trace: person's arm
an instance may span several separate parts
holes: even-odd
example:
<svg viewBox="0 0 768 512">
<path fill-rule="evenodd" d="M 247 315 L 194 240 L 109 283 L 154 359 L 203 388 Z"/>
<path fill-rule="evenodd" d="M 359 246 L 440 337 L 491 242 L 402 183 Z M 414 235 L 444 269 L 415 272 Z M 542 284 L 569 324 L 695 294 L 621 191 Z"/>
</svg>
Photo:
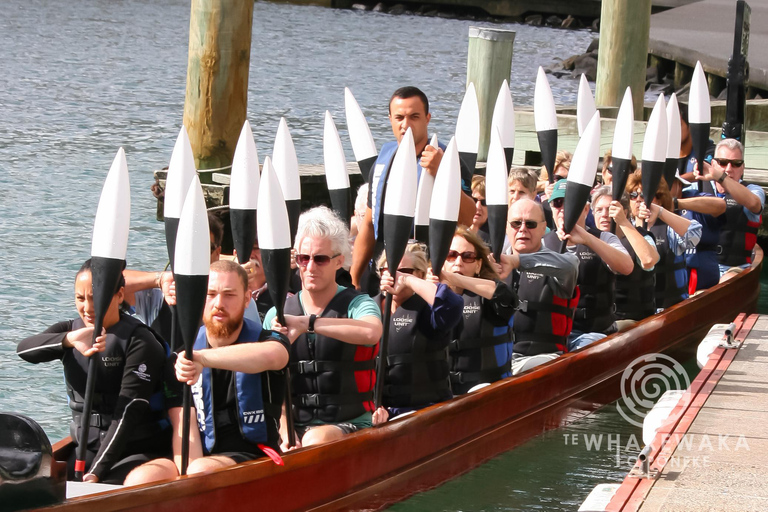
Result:
<svg viewBox="0 0 768 512">
<path fill-rule="evenodd" d="M 708 214 L 716 217 L 725 213 L 727 204 L 724 199 L 711 196 L 699 196 L 695 197 L 678 199 L 678 208 L 704 214 Z"/>
<path fill-rule="evenodd" d="M 64 321 L 53 325 L 40 334 L 29 337 L 21 341 L 17 346 L 17 355 L 24 360 L 35 364 L 60 359 L 64 356 L 66 349 L 74 348 L 88 358 L 95 352 L 103 351 L 105 347 L 105 335 L 103 334 L 96 339 L 96 344 L 92 346 L 93 338 L 93 327 L 85 327 L 72 331 L 72 321 Z"/>
<path fill-rule="evenodd" d="M 105 436 L 101 441 L 100 448 L 88 473 L 84 478 L 85 481 L 99 481 L 122 457 L 125 446 L 134 430 L 148 415 L 150 398 L 157 391 L 164 376 L 164 368 L 166 356 L 164 348 L 145 327 L 139 327 L 134 331 L 126 354 L 122 380 L 111 423 Z"/>
<path fill-rule="evenodd" d="M 378 342 L 382 333 L 382 323 L 379 317 L 369 314 L 358 319 L 344 318 L 327 318 L 317 317 L 314 326 L 314 332 L 349 344 L 371 346 Z M 288 336 L 292 343 L 300 335 L 306 333 L 309 326 L 309 315 L 299 316 L 285 315 L 288 331 Z M 275 319 L 272 325 L 276 328 L 281 328 Z"/>
<path fill-rule="evenodd" d="M 570 240 L 578 244 L 584 244 L 594 251 L 612 271 L 618 274 L 627 275 L 631 274 L 634 268 L 634 263 L 629 255 L 622 247 L 621 250 L 593 235 L 577 224 L 568 236 Z"/>
<path fill-rule="evenodd" d="M 740 204 L 745 207 L 754 214 L 758 214 L 762 211 L 763 203 L 760 198 L 741 183 L 729 177 L 724 170 L 715 170 L 713 166 L 705 163 L 703 173 L 698 173 L 698 164 L 695 165 L 694 172 L 696 180 L 703 181 L 715 180 L 725 192 L 729 194 Z"/>
<path fill-rule="evenodd" d="M 372 209 L 367 207 L 362 221 L 359 227 L 359 231 L 354 243 L 350 272 L 353 284 L 358 291 L 361 287 L 360 280 L 366 267 L 367 267 L 372 256 L 375 242 L 373 222 L 372 219 Z"/>
<path fill-rule="evenodd" d="M 675 214 L 656 204 L 652 203 L 651 206 L 651 215 L 650 225 L 657 218 L 668 225 L 670 227 L 681 237 L 685 236 L 690 226 L 693 221 L 679 215 Z"/>
<path fill-rule="evenodd" d="M 165 274 L 171 275 L 171 272 L 162 271 L 156 272 L 141 271 L 127 269 L 122 272 L 125 278 L 125 291 L 128 293 L 154 288 L 160 288 Z"/>
<path fill-rule="evenodd" d="M 654 244 L 649 244 L 643 235 L 634 227 L 626 216 L 624 210 L 619 201 L 612 201 L 609 208 L 610 217 L 615 221 L 617 226 L 626 237 L 631 246 L 635 252 L 638 261 L 642 268 L 646 270 L 653 268 L 659 259 L 659 254 Z"/>
<path fill-rule="evenodd" d="M 468 290 L 486 299 L 490 299 L 493 297 L 497 287 L 497 283 L 492 280 L 475 277 L 466 276 L 448 271 L 441 272 L 441 279 L 450 286 Z"/>
</svg>

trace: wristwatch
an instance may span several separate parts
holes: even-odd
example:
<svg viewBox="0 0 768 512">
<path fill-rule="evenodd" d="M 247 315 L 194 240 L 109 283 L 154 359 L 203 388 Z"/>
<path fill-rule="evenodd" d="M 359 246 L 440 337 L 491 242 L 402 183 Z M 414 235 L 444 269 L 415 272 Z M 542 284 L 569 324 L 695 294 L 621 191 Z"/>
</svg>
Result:
<svg viewBox="0 0 768 512">
<path fill-rule="evenodd" d="M 679 209 L 678 198 L 674 197 L 676 198 L 673 198 L 673 207 L 675 211 L 678 211 Z"/>
<path fill-rule="evenodd" d="M 724 181 L 727 176 L 727 173 L 723 171 L 721 175 L 717 180 L 717 181 L 719 184 L 723 184 Z"/>
<path fill-rule="evenodd" d="M 308 333 L 314 334 L 315 332 L 314 327 L 317 316 L 315 314 L 311 314 L 309 317 L 307 332 Z"/>
</svg>

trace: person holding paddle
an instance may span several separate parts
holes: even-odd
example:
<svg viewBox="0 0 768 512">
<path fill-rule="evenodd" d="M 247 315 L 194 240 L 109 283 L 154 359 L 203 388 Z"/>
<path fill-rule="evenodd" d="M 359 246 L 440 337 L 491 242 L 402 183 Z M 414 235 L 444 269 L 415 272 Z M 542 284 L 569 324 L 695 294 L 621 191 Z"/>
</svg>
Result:
<svg viewBox="0 0 768 512">
<path fill-rule="evenodd" d="M 170 420 L 173 427 L 173 460 L 166 458 L 154 460 L 136 469 L 126 478 L 125 485 L 134 485 L 173 478 L 181 474 L 182 406 L 182 386 L 188 383 L 192 388 L 194 403 L 192 415 L 197 417 L 197 424 L 190 427 L 190 461 L 186 474 L 195 474 L 225 467 L 267 455 L 276 460 L 279 441 L 278 424 L 285 383 L 280 372 L 288 364 L 289 344 L 287 338 L 279 333 L 263 329 L 260 323 L 244 318 L 244 312 L 251 299 L 246 271 L 236 262 L 221 260 L 211 265 L 202 326 L 194 343 L 193 360 L 186 359 L 183 351 L 178 354 L 175 366 L 175 378 L 168 379 L 168 403 Z"/>
<path fill-rule="evenodd" d="M 153 458 L 163 456 L 168 452 L 170 435 L 162 402 L 163 377 L 166 360 L 166 348 L 143 323 L 121 312 L 120 307 L 123 302 L 125 282 L 121 279 L 104 318 L 104 332 L 92 345 L 94 316 L 91 262 L 90 258 L 82 265 L 75 278 L 75 302 L 79 318 L 54 324 L 42 333 L 22 340 L 17 347 L 17 353 L 25 362 L 38 363 L 60 359 L 63 363 L 69 406 L 72 411 L 71 436 L 76 443 L 80 438 L 79 433 L 82 413 L 87 370 L 90 358 L 96 357 L 98 377 L 90 424 L 84 481 L 122 484 L 125 477 L 133 468 Z M 68 479 L 74 476 L 75 450 L 72 451 L 68 466 Z"/>
</svg>

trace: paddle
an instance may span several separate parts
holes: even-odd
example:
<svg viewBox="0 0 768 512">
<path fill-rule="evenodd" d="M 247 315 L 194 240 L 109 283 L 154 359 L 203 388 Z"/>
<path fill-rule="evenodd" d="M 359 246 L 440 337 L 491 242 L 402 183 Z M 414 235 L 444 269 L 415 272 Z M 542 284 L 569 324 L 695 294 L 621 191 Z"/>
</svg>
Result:
<svg viewBox="0 0 768 512">
<path fill-rule="evenodd" d="M 433 191 L 433 199 L 430 204 L 429 215 L 429 253 L 434 275 L 439 276 L 444 262 L 451 245 L 456 229 L 461 198 L 461 164 L 456 139 L 452 138 L 447 147 L 436 176 Z M 503 152 L 499 154 L 500 146 L 497 146 L 497 158 L 496 165 L 504 166 Z"/>
<path fill-rule="evenodd" d="M 175 245 L 179 220 L 188 189 L 193 177 L 197 175 L 190 141 L 185 127 L 182 126 L 176 140 L 169 164 L 164 195 L 164 219 L 167 249 L 172 273 L 174 269 Z M 171 350 L 175 351 L 179 348 L 176 339 L 177 322 L 175 305 L 171 309 L 171 338 L 170 342 Z"/>
<path fill-rule="evenodd" d="M 104 317 L 118 288 L 118 284 L 125 265 L 130 219 L 130 186 L 124 149 L 120 147 L 113 161 L 103 186 L 94 222 L 91 252 L 91 268 L 93 295 L 95 314 L 92 343 L 101 335 Z M 86 458 L 90 423 L 97 373 L 98 355 L 89 358 L 80 434 L 77 447 L 75 467 L 75 479 L 81 482 L 86 469 Z"/>
<path fill-rule="evenodd" d="M 250 123 L 245 120 L 234 154 L 231 172 L 230 193 L 230 221 L 234 246 L 240 264 L 246 263 L 250 257 L 256 237 L 256 227 L 257 205 L 260 179 L 259 168 L 259 159 Z"/>
<path fill-rule="evenodd" d="M 324 166 L 327 185 L 333 210 L 348 224 L 353 214 L 352 203 L 350 197 L 350 185 L 343 148 L 334 120 L 329 111 L 325 111 L 323 143 Z"/>
<path fill-rule="evenodd" d="M 534 94 L 534 121 L 541 153 L 542 163 L 547 171 L 549 184 L 553 183 L 554 177 L 554 163 L 556 158 L 557 148 L 557 119 L 555 105 L 551 90 L 545 73 L 542 67 L 539 67 L 536 82 Z"/>
<path fill-rule="evenodd" d="M 675 180 L 675 176 L 679 163 L 680 158 L 681 136 L 681 124 L 679 108 L 677 100 L 676 93 L 672 93 L 670 100 L 666 107 L 667 129 L 667 144 L 666 159 L 663 174 L 669 188 L 671 189 Z"/>
<path fill-rule="evenodd" d="M 751 8 L 744 0 L 737 0 L 733 50 L 731 57 L 728 61 L 727 75 L 726 106 L 725 119 L 722 126 L 722 138 L 734 138 L 744 144 L 745 128 L 746 81 L 748 73 L 747 59 L 749 43 Z"/>
<path fill-rule="evenodd" d="M 369 180 L 370 172 L 374 165 L 378 155 L 373 137 L 368 124 L 355 98 L 349 88 L 345 88 L 345 112 L 348 132 L 352 146 L 354 155 L 362 175 L 365 182 Z"/>
<path fill-rule="evenodd" d="M 498 130 L 505 156 L 507 168 L 507 173 L 511 169 L 514 151 L 515 139 L 515 119 L 514 106 L 509 86 L 506 78 L 502 84 L 499 91 L 494 108 L 491 125 L 491 134 Z"/>
<path fill-rule="evenodd" d="M 577 100 L 577 125 L 579 136 L 582 136 L 589 122 L 597 110 L 596 108 L 595 101 L 586 77 L 583 73 L 580 78 Z"/>
<path fill-rule="evenodd" d="M 297 156 L 294 144 L 286 123 L 285 119 L 281 117 L 273 149 L 272 164 L 277 178 L 280 183 L 289 218 L 290 228 L 290 242 L 294 242 L 298 226 L 298 221 L 301 211 L 301 190 Z"/>
<path fill-rule="evenodd" d="M 509 196 L 507 181 L 507 167 L 500 134 L 498 130 L 492 130 L 486 170 L 486 200 L 488 212 L 488 220 L 492 251 L 495 259 L 499 262 L 504 243 L 508 210 Z"/>
<path fill-rule="evenodd" d="M 210 267 L 210 239 L 206 205 L 199 179 L 194 175 L 186 196 L 178 226 L 175 251 L 175 267 L 174 276 L 176 288 L 176 306 L 183 345 L 186 359 L 193 361 L 193 349 L 207 297 L 209 271 Z M 183 391 L 182 442 L 181 455 L 181 475 L 185 475 L 189 460 L 189 433 L 191 418 L 191 386 L 185 385 Z"/>
<path fill-rule="evenodd" d="M 633 150 L 634 128 L 634 115 L 631 89 L 627 86 L 618 114 L 616 121 L 612 147 L 611 161 L 612 169 L 612 200 L 620 200 L 624 192 L 631 168 Z M 615 233 L 616 227 L 615 221 L 611 219 L 611 233 Z"/>
<path fill-rule="evenodd" d="M 258 200 L 260 214 L 257 219 L 258 237 L 269 294 L 275 306 L 278 322 L 285 327 L 284 306 L 289 286 L 291 267 L 291 249 L 293 240 L 290 235 L 290 222 L 288 209 L 275 170 L 268 156 L 264 162 Z M 296 446 L 293 416 L 289 367 L 286 367 L 286 385 L 285 402 L 289 446 Z"/>
<path fill-rule="evenodd" d="M 690 86 L 689 101 L 689 127 L 692 140 L 693 150 L 693 155 L 698 165 L 699 173 L 703 174 L 704 171 L 705 155 L 708 145 L 711 120 L 710 99 L 707 83 L 701 63 L 697 61 Z M 703 181 L 698 181 L 698 186 L 699 192 L 704 192 L 704 185 Z"/>
<path fill-rule="evenodd" d="M 456 125 L 455 135 L 456 143 L 462 165 L 462 179 L 468 184 L 470 183 L 476 167 L 480 133 L 480 116 L 477 96 L 474 84 L 470 82 L 467 87 L 459 112 Z"/>
<path fill-rule="evenodd" d="M 641 181 L 646 207 L 650 208 L 664 172 L 667 155 L 668 128 L 666 116 L 666 107 L 663 94 L 660 94 L 650 116 L 646 129 L 642 152 L 642 170 Z M 644 221 L 644 227 L 648 224 Z"/>
<path fill-rule="evenodd" d="M 564 221 L 563 230 L 565 234 L 569 234 L 577 223 L 591 192 L 595 179 L 600 153 L 600 112 L 595 112 L 578 143 L 574 153 L 566 184 L 566 191 L 564 205 Z M 567 240 L 562 240 L 560 249 L 560 253 L 564 253 L 567 245 Z"/>
<path fill-rule="evenodd" d="M 392 163 L 386 187 L 388 192 L 385 197 L 383 208 L 383 238 L 388 267 L 396 280 L 396 272 L 406 248 L 412 227 L 416 201 L 417 178 L 416 155 L 412 131 L 408 128 L 400 143 Z M 376 409 L 381 406 L 387 365 L 389 328 L 391 316 L 392 295 L 387 293 L 385 302 L 382 337 L 379 348 L 374 401 Z"/>
<path fill-rule="evenodd" d="M 429 246 L 429 212 L 431 200 L 435 179 L 431 174 L 422 169 L 418 184 L 414 222 L 414 235 L 416 240 Z M 438 149 L 438 142 L 437 135 L 433 134 L 432 138 L 429 145 Z"/>
</svg>

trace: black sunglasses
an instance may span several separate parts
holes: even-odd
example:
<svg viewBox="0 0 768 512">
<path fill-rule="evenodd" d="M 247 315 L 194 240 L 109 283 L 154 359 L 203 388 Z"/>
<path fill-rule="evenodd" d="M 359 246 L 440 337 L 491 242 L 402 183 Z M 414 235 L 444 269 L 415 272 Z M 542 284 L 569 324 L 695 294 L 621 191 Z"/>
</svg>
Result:
<svg viewBox="0 0 768 512">
<path fill-rule="evenodd" d="M 629 194 L 629 197 L 634 200 L 638 198 L 643 199 L 644 197 L 642 191 L 634 191 Z"/>
<path fill-rule="evenodd" d="M 484 199 L 473 198 L 475 202 L 475 203 L 480 202 L 481 206 L 485 207 L 487 204 L 486 199 L 482 198 Z"/>
<path fill-rule="evenodd" d="M 451 250 L 447 253 L 446 260 L 450 262 L 455 261 L 459 257 L 461 257 L 462 261 L 466 263 L 474 263 L 477 259 L 477 254 L 471 251 L 467 251 L 460 253 L 454 250 Z"/>
<path fill-rule="evenodd" d="M 564 198 L 557 198 L 549 202 L 551 206 L 551 207 L 558 208 L 558 209 L 563 207 L 564 203 Z"/>
<path fill-rule="evenodd" d="M 417 270 L 413 268 L 404 267 L 396 269 L 398 270 L 396 271 L 403 274 L 413 274 Z M 380 269 L 382 273 L 388 271 L 388 267 L 382 267 L 384 268 Z"/>
<path fill-rule="evenodd" d="M 306 267 L 309 263 L 311 259 L 316 265 L 321 266 L 327 265 L 333 258 L 340 256 L 340 254 L 336 254 L 332 256 L 324 255 L 316 255 L 312 256 L 305 254 L 296 254 L 295 259 L 297 264 L 302 267 Z"/>
<path fill-rule="evenodd" d="M 744 159 L 732 159 L 718 158 L 713 159 L 722 167 L 726 168 L 729 163 L 733 167 L 741 167 L 744 163 Z"/>
<path fill-rule="evenodd" d="M 527 220 L 525 221 L 517 220 L 509 221 L 509 225 L 515 230 L 519 230 L 524 224 L 527 229 L 531 230 L 536 229 L 538 225 L 544 221 Z"/>
<path fill-rule="evenodd" d="M 567 178 L 568 177 L 558 175 L 554 175 L 553 178 L 553 182 L 555 182 L 555 183 L 559 181 Z"/>
</svg>

